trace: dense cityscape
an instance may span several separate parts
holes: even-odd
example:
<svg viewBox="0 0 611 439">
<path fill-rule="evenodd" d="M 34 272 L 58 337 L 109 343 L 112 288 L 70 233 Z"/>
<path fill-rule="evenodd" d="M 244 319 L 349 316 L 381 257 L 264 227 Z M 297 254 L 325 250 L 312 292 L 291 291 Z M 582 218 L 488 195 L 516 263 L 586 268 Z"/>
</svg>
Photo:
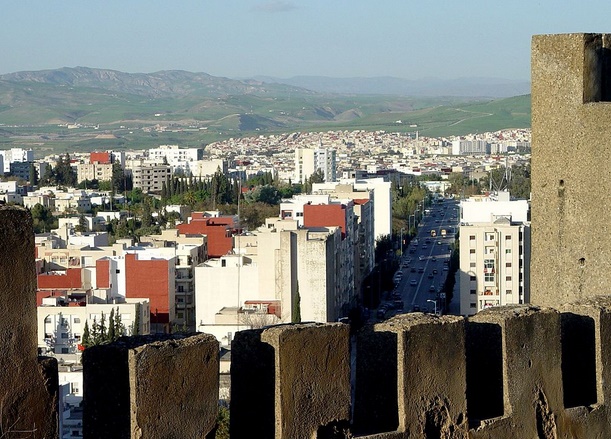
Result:
<svg viewBox="0 0 611 439">
<path fill-rule="evenodd" d="M 111 342 L 123 335 L 206 332 L 214 335 L 227 355 L 237 331 L 290 322 L 346 322 L 356 327 L 406 312 L 469 315 L 491 306 L 528 303 L 530 131 L 522 129 L 443 139 L 379 132 L 345 132 L 299 133 L 231 139 L 206 145 L 205 149 L 163 145 L 151 150 L 80 152 L 37 158 L 32 150 L 13 149 L 0 151 L 5 177 L 0 185 L 2 203 L 23 205 L 31 211 L 35 227 L 39 353 L 60 359 L 60 381 L 65 388 L 63 430 L 73 438 L 82 434 L 82 375 L 79 356 L 88 347 Z M 229 384 L 220 388 L 220 399 L 228 404 Z"/>
</svg>

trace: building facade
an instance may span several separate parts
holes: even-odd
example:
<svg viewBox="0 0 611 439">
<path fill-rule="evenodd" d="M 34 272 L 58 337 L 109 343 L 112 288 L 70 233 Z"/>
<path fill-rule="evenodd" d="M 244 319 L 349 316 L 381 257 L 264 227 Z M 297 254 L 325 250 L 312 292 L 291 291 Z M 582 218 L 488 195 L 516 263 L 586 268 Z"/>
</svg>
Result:
<svg viewBox="0 0 611 439">
<path fill-rule="evenodd" d="M 472 315 L 484 309 L 496 306 L 530 303 L 530 222 L 518 220 L 527 217 L 528 205 L 521 200 L 501 202 L 498 206 L 495 200 L 479 201 L 469 201 L 461 203 L 460 248 L 460 271 L 459 275 L 460 315 Z M 515 218 L 510 213 L 504 212 L 509 207 L 515 214 Z M 466 221 L 465 218 L 475 218 L 483 221 Z"/>
</svg>

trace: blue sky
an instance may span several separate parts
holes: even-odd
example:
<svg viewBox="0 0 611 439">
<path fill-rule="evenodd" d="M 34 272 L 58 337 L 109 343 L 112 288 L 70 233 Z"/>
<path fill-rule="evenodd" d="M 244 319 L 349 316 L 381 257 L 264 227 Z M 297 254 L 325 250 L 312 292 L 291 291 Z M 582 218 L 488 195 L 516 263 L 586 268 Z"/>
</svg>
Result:
<svg viewBox="0 0 611 439">
<path fill-rule="evenodd" d="M 391 76 L 412 79 L 425 78 L 496 77 L 528 81 L 530 74 L 530 43 L 532 34 L 579 32 L 604 32 L 610 30 L 611 2 L 599 0 L 580 2 L 573 0 L 443 0 L 164 0 L 3 0 L 0 18 L 0 73 L 82 66 L 113 69 L 128 72 L 148 72 L 177 69 L 235 78 L 262 75 L 284 78 L 300 75 L 347 77 Z"/>
</svg>

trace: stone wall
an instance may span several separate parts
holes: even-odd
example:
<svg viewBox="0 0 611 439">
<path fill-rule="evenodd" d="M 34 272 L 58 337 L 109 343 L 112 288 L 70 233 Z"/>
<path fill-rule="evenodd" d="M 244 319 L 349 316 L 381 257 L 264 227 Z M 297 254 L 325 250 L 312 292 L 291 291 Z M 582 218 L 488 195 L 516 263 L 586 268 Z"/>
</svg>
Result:
<svg viewBox="0 0 611 439">
<path fill-rule="evenodd" d="M 611 186 L 611 174 L 603 164 L 611 154 L 611 89 L 609 85 L 611 64 L 611 34 L 568 34 L 564 35 L 540 35 L 532 38 L 532 222 L 531 303 L 544 306 L 555 306 L 593 296 L 610 294 L 611 276 L 611 223 L 607 224 Z"/>
<path fill-rule="evenodd" d="M 57 436 L 58 416 L 57 406 L 58 390 L 57 362 L 53 359 L 37 357 L 36 296 L 36 284 L 34 256 L 34 237 L 31 217 L 27 210 L 15 207 L 0 206 L 0 383 L 0 438 L 52 438 Z"/>
</svg>

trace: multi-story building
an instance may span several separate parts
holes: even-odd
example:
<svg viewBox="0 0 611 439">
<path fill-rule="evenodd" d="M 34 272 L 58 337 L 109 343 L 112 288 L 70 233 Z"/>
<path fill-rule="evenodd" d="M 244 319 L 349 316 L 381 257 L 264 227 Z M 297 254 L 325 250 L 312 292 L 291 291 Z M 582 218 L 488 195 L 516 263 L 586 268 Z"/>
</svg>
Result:
<svg viewBox="0 0 611 439">
<path fill-rule="evenodd" d="M 77 165 L 77 179 L 79 183 L 86 180 L 108 181 L 112 181 L 113 171 L 113 165 L 104 163 L 82 163 Z"/>
<path fill-rule="evenodd" d="M 346 314 L 350 305 L 353 283 L 349 271 L 342 262 L 342 232 L 339 226 L 296 229 L 296 221 L 273 219 L 257 232 L 236 239 L 236 253 L 208 260 L 195 268 L 196 307 L 198 330 L 212 333 L 223 343 L 229 342 L 236 331 L 281 322 L 290 322 L 300 316 L 300 320 L 322 322 L 335 321 Z"/>
<path fill-rule="evenodd" d="M 12 148 L 7 150 L 0 150 L 0 155 L 2 158 L 2 163 L 3 167 L 0 171 L 4 173 L 9 173 L 11 164 L 17 162 L 34 162 L 34 151 L 31 149 L 26 150 L 21 148 Z"/>
<path fill-rule="evenodd" d="M 178 224 L 176 227 L 180 234 L 189 235 L 207 235 L 207 246 L 208 256 L 212 258 L 217 258 L 227 254 L 232 250 L 233 244 L 233 240 L 232 236 L 237 232 L 237 217 L 231 216 L 221 216 L 216 212 L 193 212 L 189 218 L 187 223 Z"/>
<path fill-rule="evenodd" d="M 479 155 L 490 154 L 490 145 L 487 141 L 483 140 L 461 140 L 452 140 L 452 155 L 466 155 L 468 154 L 473 155 Z"/>
<path fill-rule="evenodd" d="M 313 183 L 312 194 L 327 194 L 333 198 L 342 198 L 361 199 L 368 198 L 373 201 L 374 231 L 374 240 L 391 234 L 392 226 L 392 214 L 391 183 L 380 176 L 376 178 L 362 179 L 343 179 L 337 183 Z M 365 191 L 371 191 L 373 194 L 367 197 L 361 194 Z M 350 191 L 346 185 L 352 186 Z"/>
<path fill-rule="evenodd" d="M 174 173 L 181 173 L 185 175 L 197 175 L 191 168 L 192 164 L 203 159 L 203 148 L 181 148 L 177 145 L 160 145 L 158 148 L 148 149 L 148 158 L 158 163 L 167 163 L 172 169 Z"/>
<path fill-rule="evenodd" d="M 501 193 L 499 199 L 478 197 L 461 203 L 460 248 L 460 314 L 471 315 L 481 310 L 494 306 L 529 303 L 530 297 L 530 257 L 530 225 L 528 221 L 528 204 L 526 200 L 509 201 L 508 193 Z"/>
<path fill-rule="evenodd" d="M 336 150 L 321 148 L 316 149 L 302 148 L 295 148 L 295 180 L 303 184 L 311 175 L 320 170 L 323 174 L 325 182 L 334 182 L 336 179 Z"/>
<path fill-rule="evenodd" d="M 155 192 L 161 192 L 163 186 L 170 178 L 172 174 L 171 167 L 168 165 L 146 163 L 132 168 L 133 187 L 141 189 L 144 193 Z"/>
<path fill-rule="evenodd" d="M 140 334 L 148 334 L 150 327 L 150 313 L 148 301 L 144 299 L 128 299 L 124 302 L 112 303 L 89 303 L 87 299 L 76 299 L 67 294 L 60 296 L 54 296 L 42 299 L 42 304 L 37 307 L 38 319 L 38 343 L 40 355 L 52 355 L 67 361 L 71 359 L 78 363 L 78 357 L 83 348 L 81 344 L 85 323 L 91 331 L 94 323 L 100 324 L 103 317 L 107 329 L 111 311 L 118 315 L 125 330 L 125 335 Z"/>
<path fill-rule="evenodd" d="M 193 162 L 189 162 L 189 167 L 192 175 L 197 178 L 206 178 L 211 177 L 218 171 L 226 175 L 228 171 L 228 164 L 227 160 L 223 159 L 211 159 L 209 160 L 200 160 Z"/>
</svg>

